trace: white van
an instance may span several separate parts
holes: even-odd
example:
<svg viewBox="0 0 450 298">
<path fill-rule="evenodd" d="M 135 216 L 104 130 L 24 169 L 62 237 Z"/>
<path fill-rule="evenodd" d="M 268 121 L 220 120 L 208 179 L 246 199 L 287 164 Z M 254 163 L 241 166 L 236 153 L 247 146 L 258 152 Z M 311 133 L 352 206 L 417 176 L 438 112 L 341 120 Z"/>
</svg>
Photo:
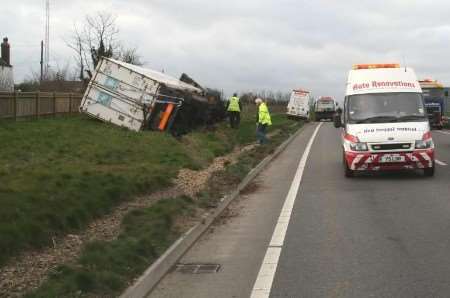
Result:
<svg viewBox="0 0 450 298">
<path fill-rule="evenodd" d="M 346 177 L 352 177 L 356 171 L 400 170 L 405 169 L 423 169 L 425 176 L 433 176 L 435 167 L 434 156 L 434 147 L 423 99 L 421 88 L 414 72 L 411 68 L 402 68 L 397 64 L 366 64 L 362 65 L 355 65 L 349 73 L 342 120 L 340 115 L 335 115 L 335 127 L 343 126 L 342 135 L 343 160 Z"/>
<path fill-rule="evenodd" d="M 288 117 L 293 117 L 297 118 L 308 119 L 309 117 L 310 104 L 311 96 L 309 91 L 306 91 L 301 89 L 297 89 L 292 91 L 291 95 L 287 108 L 287 113 Z"/>
</svg>

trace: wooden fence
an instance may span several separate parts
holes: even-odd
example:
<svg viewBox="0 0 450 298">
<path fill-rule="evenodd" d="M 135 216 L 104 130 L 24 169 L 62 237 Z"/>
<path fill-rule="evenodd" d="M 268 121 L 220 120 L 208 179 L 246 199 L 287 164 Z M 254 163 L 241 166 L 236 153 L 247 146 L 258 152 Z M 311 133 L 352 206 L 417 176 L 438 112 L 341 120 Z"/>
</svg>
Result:
<svg viewBox="0 0 450 298">
<path fill-rule="evenodd" d="M 38 118 L 42 116 L 62 114 L 78 113 L 78 109 L 83 95 L 79 93 L 60 93 L 38 92 L 0 92 L 0 118 L 10 118 L 31 117 Z"/>
</svg>

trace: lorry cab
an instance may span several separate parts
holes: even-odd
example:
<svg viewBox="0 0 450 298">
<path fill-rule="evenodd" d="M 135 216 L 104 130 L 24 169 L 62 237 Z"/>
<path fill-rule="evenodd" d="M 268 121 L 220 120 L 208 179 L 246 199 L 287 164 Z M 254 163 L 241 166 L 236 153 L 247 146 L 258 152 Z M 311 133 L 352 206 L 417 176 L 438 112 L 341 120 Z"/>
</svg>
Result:
<svg viewBox="0 0 450 298">
<path fill-rule="evenodd" d="M 343 162 L 346 176 L 351 177 L 358 171 L 402 170 L 407 169 L 413 170 L 421 168 L 426 176 L 433 176 L 435 167 L 434 156 L 434 146 L 421 89 L 413 69 L 409 68 L 402 68 L 397 64 L 366 64 L 362 65 L 355 65 L 349 73 L 342 117 L 336 114 L 335 127 L 342 126 L 342 136 Z"/>
<path fill-rule="evenodd" d="M 287 108 L 287 116 L 290 118 L 308 119 L 309 115 L 311 95 L 310 92 L 302 89 L 297 89 L 292 91 L 289 102 Z"/>
<path fill-rule="evenodd" d="M 333 117 L 336 111 L 336 103 L 334 99 L 332 97 L 328 96 L 322 96 L 316 101 L 315 106 L 315 119 L 316 121 L 320 121 L 323 119 L 333 119 Z"/>
<path fill-rule="evenodd" d="M 445 99 L 445 93 L 444 86 L 436 80 L 429 79 L 425 79 L 419 81 L 423 94 L 424 102 L 428 117 L 432 128 L 442 129 L 444 125 L 444 115 L 445 107 L 444 109 Z"/>
</svg>

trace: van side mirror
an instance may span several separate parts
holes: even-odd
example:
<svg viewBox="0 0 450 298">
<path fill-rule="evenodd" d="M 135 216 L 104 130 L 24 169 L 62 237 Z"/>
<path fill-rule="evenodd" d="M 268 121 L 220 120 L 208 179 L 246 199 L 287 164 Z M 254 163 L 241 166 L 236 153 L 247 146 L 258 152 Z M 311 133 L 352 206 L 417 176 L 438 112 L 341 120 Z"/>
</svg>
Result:
<svg viewBox="0 0 450 298">
<path fill-rule="evenodd" d="M 341 119 L 341 115 L 337 113 L 333 116 L 334 127 L 336 128 L 340 128 L 342 126 Z"/>
</svg>

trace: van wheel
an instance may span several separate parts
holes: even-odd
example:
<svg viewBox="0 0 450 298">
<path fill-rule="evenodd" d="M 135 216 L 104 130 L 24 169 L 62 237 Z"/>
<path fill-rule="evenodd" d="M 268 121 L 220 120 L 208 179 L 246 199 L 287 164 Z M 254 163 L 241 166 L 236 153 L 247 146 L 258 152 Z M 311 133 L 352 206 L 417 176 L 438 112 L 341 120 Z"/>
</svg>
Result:
<svg viewBox="0 0 450 298">
<path fill-rule="evenodd" d="M 435 166 L 433 161 L 433 166 L 430 168 L 425 168 L 424 171 L 424 175 L 427 177 L 433 177 L 435 172 Z"/>
<path fill-rule="evenodd" d="M 345 155 L 343 153 L 343 162 L 345 174 L 345 177 L 350 178 L 354 177 L 354 171 L 349 168 L 345 159 Z"/>
</svg>

